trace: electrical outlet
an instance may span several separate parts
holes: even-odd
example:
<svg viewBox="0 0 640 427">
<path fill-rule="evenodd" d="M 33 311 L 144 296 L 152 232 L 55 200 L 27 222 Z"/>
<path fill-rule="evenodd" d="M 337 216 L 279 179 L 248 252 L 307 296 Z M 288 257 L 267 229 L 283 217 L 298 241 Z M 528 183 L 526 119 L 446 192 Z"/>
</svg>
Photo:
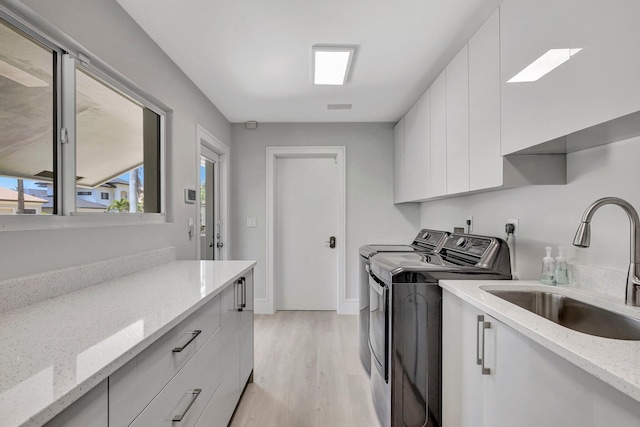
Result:
<svg viewBox="0 0 640 427">
<path fill-rule="evenodd" d="M 471 216 L 470 215 L 467 219 L 467 232 L 468 234 L 472 233 L 473 229 L 473 217 Z"/>
<path fill-rule="evenodd" d="M 506 224 L 513 224 L 514 226 L 514 231 L 513 235 L 516 236 L 520 235 L 519 234 L 519 220 L 517 219 L 507 219 L 506 222 Z"/>
</svg>

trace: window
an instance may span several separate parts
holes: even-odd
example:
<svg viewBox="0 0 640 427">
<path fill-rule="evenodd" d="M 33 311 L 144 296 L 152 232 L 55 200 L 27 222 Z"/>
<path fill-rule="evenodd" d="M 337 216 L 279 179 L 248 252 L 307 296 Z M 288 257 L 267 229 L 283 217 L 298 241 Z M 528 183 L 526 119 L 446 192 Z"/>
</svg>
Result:
<svg viewBox="0 0 640 427">
<path fill-rule="evenodd" d="M 130 201 L 124 198 L 114 200 L 107 207 L 108 212 L 160 212 L 159 179 L 160 116 L 116 89 L 83 67 L 76 70 L 76 108 L 77 156 L 76 173 L 79 177 L 77 184 L 92 187 L 105 186 L 118 189 L 127 188 L 132 197 Z M 86 205 L 84 212 L 104 212 L 103 205 L 96 205 L 91 209 Z M 108 200 L 108 193 L 102 193 L 101 199 Z"/>
<path fill-rule="evenodd" d="M 130 87 L 91 64 L 87 57 L 65 53 L 65 49 L 14 20 L 4 12 L 0 11 L 0 215 L 41 214 L 70 216 L 79 213 L 162 213 L 162 187 L 161 166 L 164 113 Z"/>
<path fill-rule="evenodd" d="M 54 54 L 52 50 L 20 30 L 0 20 L 0 195 L 0 215 L 9 215 L 29 213 L 46 207 L 47 213 L 53 213 L 55 191 L 54 132 L 55 123 L 54 110 L 55 101 L 54 88 L 55 71 L 54 66 Z M 29 190 L 41 189 L 43 183 L 51 184 L 49 191 L 39 196 L 30 195 Z"/>
</svg>

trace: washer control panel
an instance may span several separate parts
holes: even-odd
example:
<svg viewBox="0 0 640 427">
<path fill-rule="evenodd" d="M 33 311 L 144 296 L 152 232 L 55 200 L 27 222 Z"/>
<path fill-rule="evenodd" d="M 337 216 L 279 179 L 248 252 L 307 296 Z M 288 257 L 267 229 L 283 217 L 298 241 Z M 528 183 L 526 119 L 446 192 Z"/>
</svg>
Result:
<svg viewBox="0 0 640 427">
<path fill-rule="evenodd" d="M 490 246 L 493 239 L 484 237 L 471 235 L 451 234 L 444 244 L 443 249 L 453 250 L 457 252 L 461 252 L 474 257 L 481 258 Z"/>
<path fill-rule="evenodd" d="M 419 232 L 414 241 L 414 245 L 424 247 L 428 249 L 435 249 L 440 243 L 443 239 L 448 233 L 441 231 L 424 229 Z"/>
</svg>

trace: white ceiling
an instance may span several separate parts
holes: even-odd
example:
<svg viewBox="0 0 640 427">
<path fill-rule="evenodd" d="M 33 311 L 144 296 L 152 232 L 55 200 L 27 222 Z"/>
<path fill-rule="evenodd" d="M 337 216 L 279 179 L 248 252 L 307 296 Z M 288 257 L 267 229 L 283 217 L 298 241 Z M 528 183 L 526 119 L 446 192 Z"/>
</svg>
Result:
<svg viewBox="0 0 640 427">
<path fill-rule="evenodd" d="M 500 0 L 235 0 L 117 0 L 122 6 L 208 97 L 232 123 L 253 120 L 260 122 L 374 122 L 399 120 L 426 89 L 444 67 L 498 5 Z M 350 82 L 343 86 L 314 86 L 311 82 L 311 46 L 315 44 L 345 44 L 358 46 Z M 352 110 L 327 111 L 327 104 L 353 104 Z"/>
</svg>

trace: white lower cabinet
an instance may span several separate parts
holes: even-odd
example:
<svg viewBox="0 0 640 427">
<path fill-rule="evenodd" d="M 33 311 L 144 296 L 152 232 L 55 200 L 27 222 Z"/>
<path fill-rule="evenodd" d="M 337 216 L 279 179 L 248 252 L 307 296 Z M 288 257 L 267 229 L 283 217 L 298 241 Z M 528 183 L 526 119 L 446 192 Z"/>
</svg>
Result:
<svg viewBox="0 0 640 427">
<path fill-rule="evenodd" d="M 222 323 L 223 341 L 229 344 L 223 348 L 220 360 L 220 365 L 224 366 L 220 387 L 210 402 L 195 426 L 202 427 L 224 427 L 228 425 L 245 385 L 252 380 L 254 354 L 253 349 L 253 281 L 252 272 L 249 272 L 236 288 L 230 287 L 222 293 Z M 243 305 L 242 311 L 238 311 L 238 304 Z"/>
<path fill-rule="evenodd" d="M 172 427 L 223 427 L 228 425 L 245 385 L 252 380 L 253 368 L 253 273 L 251 269 L 244 276 L 228 286 L 204 306 L 161 337 L 133 359 L 49 422 L 45 427 L 159 427 L 163 426 Z"/>
<path fill-rule="evenodd" d="M 240 353 L 240 387 L 241 391 L 248 382 L 252 382 L 252 378 L 254 363 L 254 308 L 253 277 L 253 272 L 249 271 L 245 276 L 243 283 L 244 289 L 244 305 L 243 309 L 239 314 Z"/>
<path fill-rule="evenodd" d="M 607 384 L 467 303 L 445 290 L 443 294 L 443 368 L 442 385 L 443 427 L 537 427 L 541 426 L 574 427 L 593 427 L 605 425 L 620 427 L 640 426 L 640 404 Z"/>
<path fill-rule="evenodd" d="M 178 421 L 180 426 L 194 426 L 210 400 L 221 385 L 221 377 L 223 366 L 219 362 L 222 349 L 221 331 L 218 330 L 189 361 L 180 372 L 162 390 L 130 425 L 131 427 L 164 426 L 174 426 Z"/>
</svg>

